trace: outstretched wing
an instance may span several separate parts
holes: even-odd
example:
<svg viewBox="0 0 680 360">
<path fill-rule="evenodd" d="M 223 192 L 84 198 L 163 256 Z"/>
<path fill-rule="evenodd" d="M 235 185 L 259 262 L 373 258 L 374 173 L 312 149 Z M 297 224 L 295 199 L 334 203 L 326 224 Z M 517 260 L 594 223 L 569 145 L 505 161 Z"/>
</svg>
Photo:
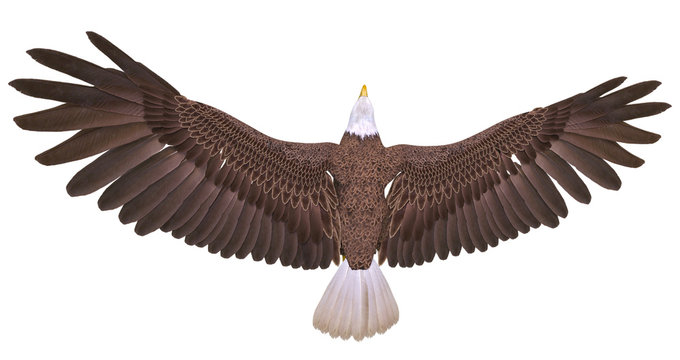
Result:
<svg viewBox="0 0 680 360">
<path fill-rule="evenodd" d="M 603 96 L 626 80 L 622 77 L 606 82 L 586 92 L 554 104 L 512 117 L 466 140 L 445 146 L 423 147 L 400 145 L 388 148 L 391 158 L 398 159 L 400 172 L 395 178 L 387 198 L 389 209 L 389 236 L 380 245 L 380 261 L 388 260 L 390 266 L 410 266 L 432 261 L 436 253 L 443 260 L 450 253 L 455 256 L 463 249 L 469 253 L 498 245 L 498 239 L 507 240 L 541 225 L 556 227 L 560 217 L 567 216 L 567 207 L 552 179 L 579 202 L 588 203 L 591 197 L 588 189 L 572 166 L 598 184 L 608 189 L 618 189 L 622 182 L 607 161 L 630 167 L 639 167 L 644 161 L 623 149 L 617 142 L 644 144 L 656 142 L 661 136 L 627 125 L 626 120 L 658 114 L 671 106 L 665 103 L 628 104 L 653 91 L 660 83 L 656 81 L 642 82 Z"/>
<path fill-rule="evenodd" d="M 71 138 L 35 158 L 44 165 L 61 164 L 105 152 L 75 175 L 66 188 L 71 196 L 89 194 L 111 183 L 97 202 L 102 211 L 122 207 L 119 217 L 123 223 L 137 222 L 134 230 L 142 236 L 159 228 L 185 240 L 187 244 L 208 247 L 209 251 L 227 258 L 235 254 L 240 259 L 252 254 L 253 259 L 273 263 L 280 259 L 282 265 L 307 268 L 328 267 L 331 261 L 339 262 L 339 254 L 337 201 L 332 179 L 327 172 L 331 150 L 335 143 L 306 144 L 286 142 L 268 137 L 218 109 L 187 99 L 161 78 L 95 33 L 88 33 L 91 42 L 123 70 L 105 69 L 75 57 L 52 50 L 36 49 L 27 52 L 38 62 L 94 85 L 87 86 L 32 79 L 15 80 L 9 84 L 26 95 L 65 102 L 62 106 L 14 118 L 22 129 L 38 131 L 80 130 Z"/>
</svg>

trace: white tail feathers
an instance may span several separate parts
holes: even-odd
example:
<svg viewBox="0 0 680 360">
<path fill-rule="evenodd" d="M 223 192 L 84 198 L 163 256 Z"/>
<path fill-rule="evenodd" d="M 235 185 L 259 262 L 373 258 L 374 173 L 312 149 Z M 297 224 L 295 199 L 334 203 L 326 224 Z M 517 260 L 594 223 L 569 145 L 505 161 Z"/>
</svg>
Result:
<svg viewBox="0 0 680 360">
<path fill-rule="evenodd" d="M 398 321 L 399 315 L 398 308 L 389 286 L 375 260 L 373 260 L 368 270 L 352 270 L 345 259 L 341 265 L 328 286 L 315 311 L 313 319 L 313 324 L 315 328 L 334 337 L 340 337 L 346 340 L 351 336 L 358 341 L 366 337 L 370 337 L 378 333 L 383 333 Z"/>
</svg>

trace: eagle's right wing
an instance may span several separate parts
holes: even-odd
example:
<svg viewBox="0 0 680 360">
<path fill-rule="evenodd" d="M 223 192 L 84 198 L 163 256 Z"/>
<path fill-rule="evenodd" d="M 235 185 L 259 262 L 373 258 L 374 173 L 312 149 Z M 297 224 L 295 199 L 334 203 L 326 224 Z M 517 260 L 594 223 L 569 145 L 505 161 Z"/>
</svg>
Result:
<svg viewBox="0 0 680 360">
<path fill-rule="evenodd" d="M 135 231 L 142 236 L 159 228 L 185 240 L 188 244 L 208 247 L 209 252 L 241 258 L 251 254 L 254 259 L 306 268 L 328 267 L 331 261 L 339 262 L 339 225 L 336 196 L 331 176 L 327 173 L 330 153 L 336 145 L 331 143 L 305 144 L 287 142 L 268 137 L 218 109 L 187 99 L 165 81 L 141 64 L 136 62 L 101 36 L 88 32 L 91 42 L 123 70 L 106 69 L 67 54 L 45 49 L 32 49 L 28 53 L 40 63 L 94 85 L 87 86 L 32 79 L 15 80 L 9 84 L 26 95 L 65 102 L 62 106 L 14 118 L 22 129 L 38 131 L 80 130 L 71 138 L 36 157 L 41 164 L 52 165 L 81 159 L 107 151 L 74 176 L 67 186 L 68 193 L 73 196 L 89 194 L 111 183 L 99 199 L 99 207 L 104 211 L 122 206 L 119 218 L 124 223 L 137 222 Z"/>
<path fill-rule="evenodd" d="M 654 81 L 642 82 L 604 96 L 623 82 L 625 78 L 615 78 L 586 92 L 554 104 L 512 117 L 476 135 L 457 143 L 434 147 L 401 145 L 388 148 L 388 154 L 396 162 L 399 173 L 395 178 L 387 198 L 389 209 L 389 235 L 380 245 L 380 261 L 388 260 L 390 265 L 410 266 L 433 260 L 435 254 L 444 260 L 450 253 L 455 256 L 463 249 L 467 252 L 483 251 L 498 244 L 498 240 L 513 238 L 543 224 L 553 228 L 559 224 L 558 218 L 567 216 L 567 207 L 552 179 L 579 202 L 588 203 L 592 195 L 572 166 L 598 184 L 608 189 L 619 189 L 621 182 L 615 171 L 605 160 L 628 167 L 639 167 L 644 161 L 626 151 L 617 142 L 645 144 L 656 142 L 660 136 L 631 126 L 623 121 L 658 114 L 671 106 L 665 103 L 628 104 L 653 91 L 661 83 Z"/>
</svg>

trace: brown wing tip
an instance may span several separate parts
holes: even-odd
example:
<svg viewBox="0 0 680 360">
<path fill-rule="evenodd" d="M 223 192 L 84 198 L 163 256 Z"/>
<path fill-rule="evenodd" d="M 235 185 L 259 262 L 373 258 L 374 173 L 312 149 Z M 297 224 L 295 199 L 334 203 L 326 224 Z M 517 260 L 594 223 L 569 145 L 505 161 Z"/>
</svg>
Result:
<svg viewBox="0 0 680 360">
<path fill-rule="evenodd" d="M 656 85 L 654 86 L 657 87 L 663 83 L 657 80 L 652 80 L 648 82 L 651 84 L 652 84 Z"/>
<path fill-rule="evenodd" d="M 35 160 L 39 162 L 40 164 L 48 166 L 58 164 L 58 162 L 54 162 L 49 155 L 50 154 L 45 154 L 48 152 L 44 152 L 35 156 Z"/>
<path fill-rule="evenodd" d="M 9 82 L 8 85 L 14 88 L 18 91 L 22 91 L 20 90 L 21 84 L 21 80 L 23 79 L 16 79 Z"/>
<path fill-rule="evenodd" d="M 667 103 L 659 103 L 658 113 L 657 114 L 665 111 L 672 107 L 672 105 Z M 649 135 L 650 133 L 649 143 L 655 143 L 661 138 L 661 134 L 651 133 L 650 131 Z"/>
<path fill-rule="evenodd" d="M 77 173 L 66 185 L 66 190 L 69 196 L 74 197 L 82 196 L 87 195 L 93 192 L 95 190 L 87 191 L 87 186 L 84 186 L 86 181 L 83 181 L 81 177 L 80 178 Z"/>
<path fill-rule="evenodd" d="M 657 88 L 661 85 L 661 81 L 652 80 L 648 81 L 645 81 L 637 83 L 621 90 L 617 93 L 623 93 L 628 92 L 629 94 L 628 96 L 632 95 L 635 97 L 630 98 L 629 102 L 639 99 L 653 92 Z"/>
<path fill-rule="evenodd" d="M 78 193 L 75 188 L 75 184 L 73 184 L 73 180 L 72 180 L 67 184 L 66 189 L 66 190 L 69 196 L 74 197 L 84 195 L 79 193 Z"/>
<path fill-rule="evenodd" d="M 8 83 L 8 85 L 12 86 L 16 90 L 24 94 L 29 96 L 33 96 L 30 91 L 32 86 L 36 83 L 41 82 L 40 80 L 32 79 L 27 79 L 24 78 L 20 79 L 16 79 Z"/>
<path fill-rule="evenodd" d="M 54 50 L 42 48 L 34 48 L 26 51 L 26 53 L 33 59 L 37 62 L 48 67 L 54 68 L 55 64 L 59 64 L 62 59 L 68 55 L 62 53 Z"/>
<path fill-rule="evenodd" d="M 625 76 L 620 76 L 615 78 L 614 78 L 606 82 L 606 84 L 608 84 L 614 87 L 614 88 L 617 87 L 627 80 L 627 77 Z"/>
<path fill-rule="evenodd" d="M 138 224 L 140 224 L 138 221 L 134 229 L 135 233 L 140 236 L 145 236 L 149 234 L 155 230 L 155 229 L 152 230 L 151 228 L 143 227 Z"/>
<path fill-rule="evenodd" d="M 668 103 L 665 103 L 661 102 L 663 103 L 658 103 L 659 109 L 659 113 L 663 112 L 667 110 L 672 107 L 672 105 Z"/>
<path fill-rule="evenodd" d="M 51 50 L 40 48 L 34 48 L 26 51 L 27 54 L 37 61 L 41 58 L 41 55 L 50 51 Z"/>
<path fill-rule="evenodd" d="M 29 115 L 27 114 L 23 114 L 25 115 L 20 115 L 13 118 L 13 121 L 22 129 L 27 130 L 31 130 L 26 123 L 26 115 Z M 16 79 L 14 80 L 9 82 L 8 85 L 12 87 L 16 90 L 22 93 L 24 93 L 22 84 L 23 83 L 22 79 Z"/>
<path fill-rule="evenodd" d="M 98 203 L 97 203 L 100 210 L 105 211 L 115 209 L 115 206 L 113 206 L 109 203 L 111 202 L 103 196 L 102 196 L 98 199 Z"/>
<path fill-rule="evenodd" d="M 18 116 L 13 118 L 13 120 L 17 126 L 24 130 L 30 130 L 27 125 L 24 116 L 22 115 L 23 116 Z"/>
<path fill-rule="evenodd" d="M 624 82 L 628 78 L 624 76 L 620 76 L 607 81 L 595 87 L 584 93 L 587 97 L 598 97 L 616 88 Z"/>
<path fill-rule="evenodd" d="M 645 81 L 640 83 L 639 86 L 643 87 L 649 93 L 650 93 L 656 89 L 657 87 L 661 85 L 661 82 L 656 80 L 648 80 L 650 81 Z"/>
<path fill-rule="evenodd" d="M 92 31 L 87 31 L 86 33 L 91 43 L 101 51 L 108 56 L 112 50 L 118 53 L 123 53 L 119 49 L 104 37 Z"/>
<path fill-rule="evenodd" d="M 619 191 L 622 185 L 622 182 L 618 176 L 617 177 L 616 182 L 607 187 L 605 187 L 606 189 L 610 190 Z"/>
<path fill-rule="evenodd" d="M 95 41 L 102 40 L 106 41 L 105 38 L 93 31 L 86 31 L 86 35 L 87 35 L 89 40 L 93 42 Z"/>
<path fill-rule="evenodd" d="M 672 107 L 672 105 L 668 103 L 660 102 L 659 103 L 655 103 L 656 107 L 655 112 L 651 115 L 655 115 L 664 112 L 670 108 Z M 647 140 L 646 144 L 651 144 L 655 143 L 661 138 L 660 134 L 653 133 L 651 132 L 647 132 L 648 138 L 645 140 Z"/>
</svg>

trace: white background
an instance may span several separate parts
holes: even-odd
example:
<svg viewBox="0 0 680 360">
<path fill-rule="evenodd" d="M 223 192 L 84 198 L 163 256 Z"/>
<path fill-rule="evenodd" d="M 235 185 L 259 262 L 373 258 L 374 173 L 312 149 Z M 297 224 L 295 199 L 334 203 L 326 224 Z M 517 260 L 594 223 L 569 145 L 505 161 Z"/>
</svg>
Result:
<svg viewBox="0 0 680 360">
<path fill-rule="evenodd" d="M 62 358 L 75 359 L 166 358 L 363 358 L 379 356 L 387 358 L 444 357 L 465 359 L 680 358 L 680 313 L 677 163 L 680 132 L 677 109 L 633 123 L 664 136 L 657 144 L 626 146 L 648 162 L 638 170 L 614 166 L 624 181 L 620 192 L 604 190 L 586 179 L 594 198 L 588 207 L 566 197 L 571 213 L 557 229 L 542 228 L 481 254 L 465 255 L 411 269 L 382 268 L 400 307 L 400 322 L 385 334 L 361 342 L 334 340 L 311 327 L 312 313 L 334 271 L 303 271 L 244 260 L 225 260 L 160 232 L 141 238 L 117 221 L 117 212 L 98 212 L 95 196 L 70 199 L 64 185 L 87 161 L 47 168 L 34 161 L 33 156 L 66 138 L 66 134 L 26 133 L 14 125 L 11 117 L 53 106 L 52 102 L 24 97 L 7 86 L 1 87 L 2 235 L 0 242 L 0 359 Z M 343 1 L 331 6 L 313 2 L 250 2 L 246 5 L 216 4 L 193 1 L 148 5 L 140 1 L 81 2 L 55 1 L 43 5 L 15 1 L 0 14 L 3 37 L 1 79 L 33 77 L 68 81 L 66 77 L 36 64 L 23 51 L 37 46 L 58 49 L 107 66 L 113 64 L 88 43 L 84 31 L 95 30 L 165 78 L 186 96 L 219 107 L 267 134 L 286 140 L 308 142 L 339 141 L 362 84 L 367 84 L 383 143 L 440 144 L 460 140 L 512 115 L 561 100 L 616 76 L 629 75 L 628 84 L 654 78 L 665 83 L 645 100 L 680 103 L 677 9 L 654 1 L 616 2 L 605 4 L 571 1 L 562 5 L 511 2 L 456 5 L 445 2 L 383 3 Z"/>
</svg>

